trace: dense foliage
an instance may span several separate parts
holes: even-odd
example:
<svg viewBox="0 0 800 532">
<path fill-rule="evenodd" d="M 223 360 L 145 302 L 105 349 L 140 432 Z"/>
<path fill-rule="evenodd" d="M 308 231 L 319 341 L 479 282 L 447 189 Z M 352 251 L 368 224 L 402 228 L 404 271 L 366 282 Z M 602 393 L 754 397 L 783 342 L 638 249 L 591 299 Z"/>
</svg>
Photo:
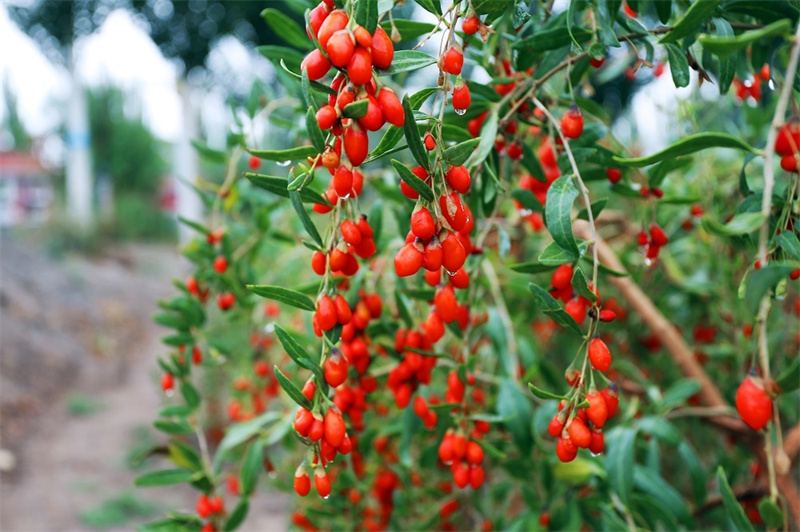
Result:
<svg viewBox="0 0 800 532">
<path fill-rule="evenodd" d="M 298 493 L 293 525 L 303 530 L 383 529 L 797 529 L 798 385 L 800 381 L 798 194 L 797 43 L 798 7 L 795 2 L 572 0 L 558 13 L 551 2 L 504 0 L 390 2 L 386 0 L 326 0 L 317 5 L 291 0 L 291 10 L 265 9 L 261 17 L 286 43 L 258 49 L 275 64 L 281 92 L 259 85 L 235 113 L 236 125 L 225 152 L 197 143 L 201 156 L 225 166 L 220 183 L 196 183 L 209 212 L 207 220 L 183 220 L 200 234 L 182 251 L 196 268 L 155 319 L 175 331 L 163 339 L 169 350 L 160 360 L 162 389 L 172 398 L 154 424 L 166 436 L 173 468 L 147 473 L 136 481 L 141 486 L 189 483 L 199 492 L 195 510 L 182 509 L 145 529 L 233 530 L 243 524 L 259 482 Z M 616 138 L 612 122 L 637 112 L 630 95 L 660 78 L 667 70 L 676 88 L 713 84 L 717 98 L 695 89 L 678 114 L 679 137 L 663 150 L 641 156 L 636 141 Z M 289 14 L 305 10 L 305 30 Z M 424 10 L 433 22 L 417 21 Z"/>
</svg>

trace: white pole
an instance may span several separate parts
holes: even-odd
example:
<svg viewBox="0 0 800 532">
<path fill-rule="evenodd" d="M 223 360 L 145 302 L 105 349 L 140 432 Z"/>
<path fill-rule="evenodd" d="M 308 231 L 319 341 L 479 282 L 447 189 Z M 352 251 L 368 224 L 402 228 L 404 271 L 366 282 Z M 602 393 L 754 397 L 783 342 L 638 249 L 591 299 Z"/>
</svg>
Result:
<svg viewBox="0 0 800 532">
<path fill-rule="evenodd" d="M 70 63 L 71 88 L 68 106 L 67 129 L 66 187 L 67 199 L 67 211 L 69 219 L 82 228 L 87 228 L 92 222 L 93 201 L 90 135 L 88 120 L 88 108 L 86 100 L 86 94 L 80 82 L 75 66 L 74 47 L 69 53 L 72 59 Z"/>
<path fill-rule="evenodd" d="M 197 109 L 195 105 L 191 88 L 185 80 L 179 79 L 178 84 L 178 91 L 182 104 L 182 126 L 174 154 L 173 183 L 175 193 L 177 214 L 189 220 L 202 222 L 203 205 L 199 195 L 186 183 L 195 183 L 199 171 L 198 156 L 191 142 L 192 138 L 197 138 L 199 129 Z M 179 244 L 185 244 L 198 234 L 194 230 L 179 223 Z"/>
</svg>

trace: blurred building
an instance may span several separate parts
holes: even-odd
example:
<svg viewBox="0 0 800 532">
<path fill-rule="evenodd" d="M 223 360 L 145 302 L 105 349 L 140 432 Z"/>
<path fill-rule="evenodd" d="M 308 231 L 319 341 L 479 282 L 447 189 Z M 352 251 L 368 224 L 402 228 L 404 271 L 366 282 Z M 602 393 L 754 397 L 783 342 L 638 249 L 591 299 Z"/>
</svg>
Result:
<svg viewBox="0 0 800 532">
<path fill-rule="evenodd" d="M 54 198 L 54 176 L 43 168 L 39 160 L 28 152 L 0 152 L 0 227 L 41 224 L 49 220 L 52 213 Z"/>
</svg>

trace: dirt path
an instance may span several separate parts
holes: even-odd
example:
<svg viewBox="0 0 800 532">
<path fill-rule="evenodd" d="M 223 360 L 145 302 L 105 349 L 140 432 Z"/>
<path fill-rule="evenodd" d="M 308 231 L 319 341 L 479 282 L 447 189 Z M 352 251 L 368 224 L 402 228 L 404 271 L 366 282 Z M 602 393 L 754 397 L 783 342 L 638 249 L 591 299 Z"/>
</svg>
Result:
<svg viewBox="0 0 800 532">
<path fill-rule="evenodd" d="M 44 256 L 41 250 L 3 236 L 0 275 L 0 397 L 2 438 L 0 445 L 14 456 L 14 468 L 0 473 L 0 529 L 4 531 L 131 530 L 138 524 L 161 517 L 165 509 L 191 512 L 197 493 L 189 489 L 164 488 L 140 490 L 133 487 L 132 480 L 142 472 L 131 467 L 131 457 L 163 439 L 150 425 L 162 399 L 158 390 L 155 359 L 162 349 L 158 338 L 165 332 L 150 322 L 156 298 L 170 295 L 170 278 L 182 271 L 176 254 L 171 248 L 133 247 L 114 253 L 114 259 L 90 260 L 74 257 L 58 262 Z M 288 525 L 288 498 L 283 494 L 263 492 L 252 504 L 247 530 L 285 530 Z"/>
</svg>

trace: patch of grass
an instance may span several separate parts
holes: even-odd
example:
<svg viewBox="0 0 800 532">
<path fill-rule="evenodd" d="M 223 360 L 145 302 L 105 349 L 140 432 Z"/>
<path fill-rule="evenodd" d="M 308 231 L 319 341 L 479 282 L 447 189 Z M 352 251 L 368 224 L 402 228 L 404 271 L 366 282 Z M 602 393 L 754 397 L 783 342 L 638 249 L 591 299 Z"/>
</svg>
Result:
<svg viewBox="0 0 800 532">
<path fill-rule="evenodd" d="M 67 409 L 70 414 L 77 417 L 84 417 L 92 415 L 103 408 L 103 404 L 96 398 L 79 392 L 75 392 L 68 395 L 67 400 Z"/>
<path fill-rule="evenodd" d="M 159 513 L 160 509 L 156 504 L 143 499 L 136 493 L 132 491 L 125 491 L 104 501 L 96 507 L 85 510 L 80 513 L 81 520 L 90 527 L 100 529 L 122 526 L 134 519 L 149 518 Z"/>
</svg>

